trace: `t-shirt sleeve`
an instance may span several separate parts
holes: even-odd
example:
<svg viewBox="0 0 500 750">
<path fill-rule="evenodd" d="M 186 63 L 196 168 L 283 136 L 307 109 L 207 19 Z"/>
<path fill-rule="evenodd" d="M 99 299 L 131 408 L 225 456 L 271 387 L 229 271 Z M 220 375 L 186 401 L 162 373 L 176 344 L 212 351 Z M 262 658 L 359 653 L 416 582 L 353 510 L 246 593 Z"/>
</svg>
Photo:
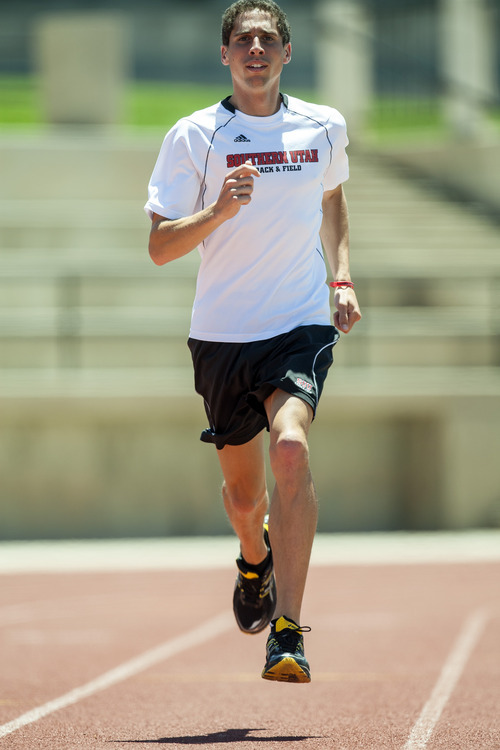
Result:
<svg viewBox="0 0 500 750">
<path fill-rule="evenodd" d="M 201 186 L 201 179 L 191 157 L 192 150 L 190 147 L 189 130 L 182 120 L 166 134 L 148 186 L 148 200 L 143 208 L 151 219 L 153 212 L 172 220 L 192 215 L 197 209 Z"/>
<path fill-rule="evenodd" d="M 349 166 L 346 148 L 349 142 L 347 135 L 346 123 L 341 114 L 334 110 L 334 115 L 329 123 L 328 134 L 332 145 L 331 152 L 331 160 L 329 166 L 326 170 L 323 183 L 325 191 L 333 190 L 349 178 Z"/>
</svg>

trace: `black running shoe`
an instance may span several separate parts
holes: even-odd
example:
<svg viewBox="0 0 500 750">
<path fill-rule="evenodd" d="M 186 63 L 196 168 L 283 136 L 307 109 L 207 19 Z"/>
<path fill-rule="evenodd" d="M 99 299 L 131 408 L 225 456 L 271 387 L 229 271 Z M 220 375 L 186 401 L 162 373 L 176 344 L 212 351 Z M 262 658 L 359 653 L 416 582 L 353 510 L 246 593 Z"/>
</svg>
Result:
<svg viewBox="0 0 500 750">
<path fill-rule="evenodd" d="M 264 539 L 269 552 L 265 569 L 260 575 L 246 566 L 245 562 L 241 557 L 236 560 L 238 571 L 233 598 L 233 609 L 236 621 L 240 629 L 245 633 L 254 634 L 261 632 L 270 622 L 274 612 L 276 601 L 276 586 L 273 571 L 272 553 L 270 548 L 266 516 L 264 524 Z"/>
<path fill-rule="evenodd" d="M 283 616 L 272 622 L 270 634 L 267 641 L 267 660 L 261 676 L 265 679 L 293 683 L 307 683 L 311 681 L 309 665 L 304 655 L 303 632 L 308 632 L 312 629 L 307 626 L 301 627 L 292 620 Z"/>
</svg>

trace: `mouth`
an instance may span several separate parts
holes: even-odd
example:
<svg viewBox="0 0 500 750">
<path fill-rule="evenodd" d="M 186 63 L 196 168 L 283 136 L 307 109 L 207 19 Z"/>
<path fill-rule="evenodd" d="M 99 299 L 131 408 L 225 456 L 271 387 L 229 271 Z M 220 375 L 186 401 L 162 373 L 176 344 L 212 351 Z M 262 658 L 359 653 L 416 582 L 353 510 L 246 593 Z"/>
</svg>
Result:
<svg viewBox="0 0 500 750">
<path fill-rule="evenodd" d="M 259 71 L 264 70 L 267 66 L 266 64 L 262 63 L 251 63 L 246 66 L 248 70 Z"/>
</svg>

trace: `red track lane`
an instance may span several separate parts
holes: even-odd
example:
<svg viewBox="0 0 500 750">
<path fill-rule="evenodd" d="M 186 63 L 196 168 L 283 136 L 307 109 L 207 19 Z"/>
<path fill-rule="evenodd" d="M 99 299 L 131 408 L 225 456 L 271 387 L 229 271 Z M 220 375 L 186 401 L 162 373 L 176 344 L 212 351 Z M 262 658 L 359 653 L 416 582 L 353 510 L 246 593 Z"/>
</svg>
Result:
<svg viewBox="0 0 500 750">
<path fill-rule="evenodd" d="M 500 563 L 345 566 L 312 567 L 308 582 L 303 621 L 314 629 L 306 637 L 306 652 L 312 667 L 313 682 L 309 685 L 272 684 L 261 679 L 266 634 L 243 636 L 231 622 L 224 632 L 140 670 L 135 674 L 11 732 L 0 739 L 0 748 L 50 750 L 85 748 L 103 750 L 232 746 L 238 750 L 315 749 L 356 750 L 439 750 L 500 750 Z M 187 633 L 223 612 L 229 613 L 234 575 L 232 570 L 211 571 L 87 573 L 2 576 L 0 603 L 0 722 L 2 726 L 163 643 Z M 449 678 L 442 710 L 427 740 L 421 733 L 408 744 L 423 710 L 438 682 Z M 463 644 L 473 617 L 481 623 Z"/>
</svg>

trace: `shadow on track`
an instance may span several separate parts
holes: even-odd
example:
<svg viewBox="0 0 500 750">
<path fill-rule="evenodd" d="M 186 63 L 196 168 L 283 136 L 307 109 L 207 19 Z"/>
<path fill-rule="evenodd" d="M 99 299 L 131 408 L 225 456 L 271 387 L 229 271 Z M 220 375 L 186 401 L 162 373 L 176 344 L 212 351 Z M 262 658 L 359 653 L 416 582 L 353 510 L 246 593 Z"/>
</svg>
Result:
<svg viewBox="0 0 500 750">
<path fill-rule="evenodd" d="M 247 742 L 251 740 L 253 742 L 297 742 L 312 739 L 322 739 L 319 737 L 313 737 L 309 735 L 287 736 L 270 736 L 262 737 L 248 736 L 253 732 L 266 731 L 261 729 L 226 729 L 228 730 L 202 735 L 174 737 L 166 737 L 157 739 L 135 740 L 116 740 L 115 743 L 148 744 L 175 744 L 198 745 L 207 745 L 217 743 L 224 743 Z"/>
</svg>

